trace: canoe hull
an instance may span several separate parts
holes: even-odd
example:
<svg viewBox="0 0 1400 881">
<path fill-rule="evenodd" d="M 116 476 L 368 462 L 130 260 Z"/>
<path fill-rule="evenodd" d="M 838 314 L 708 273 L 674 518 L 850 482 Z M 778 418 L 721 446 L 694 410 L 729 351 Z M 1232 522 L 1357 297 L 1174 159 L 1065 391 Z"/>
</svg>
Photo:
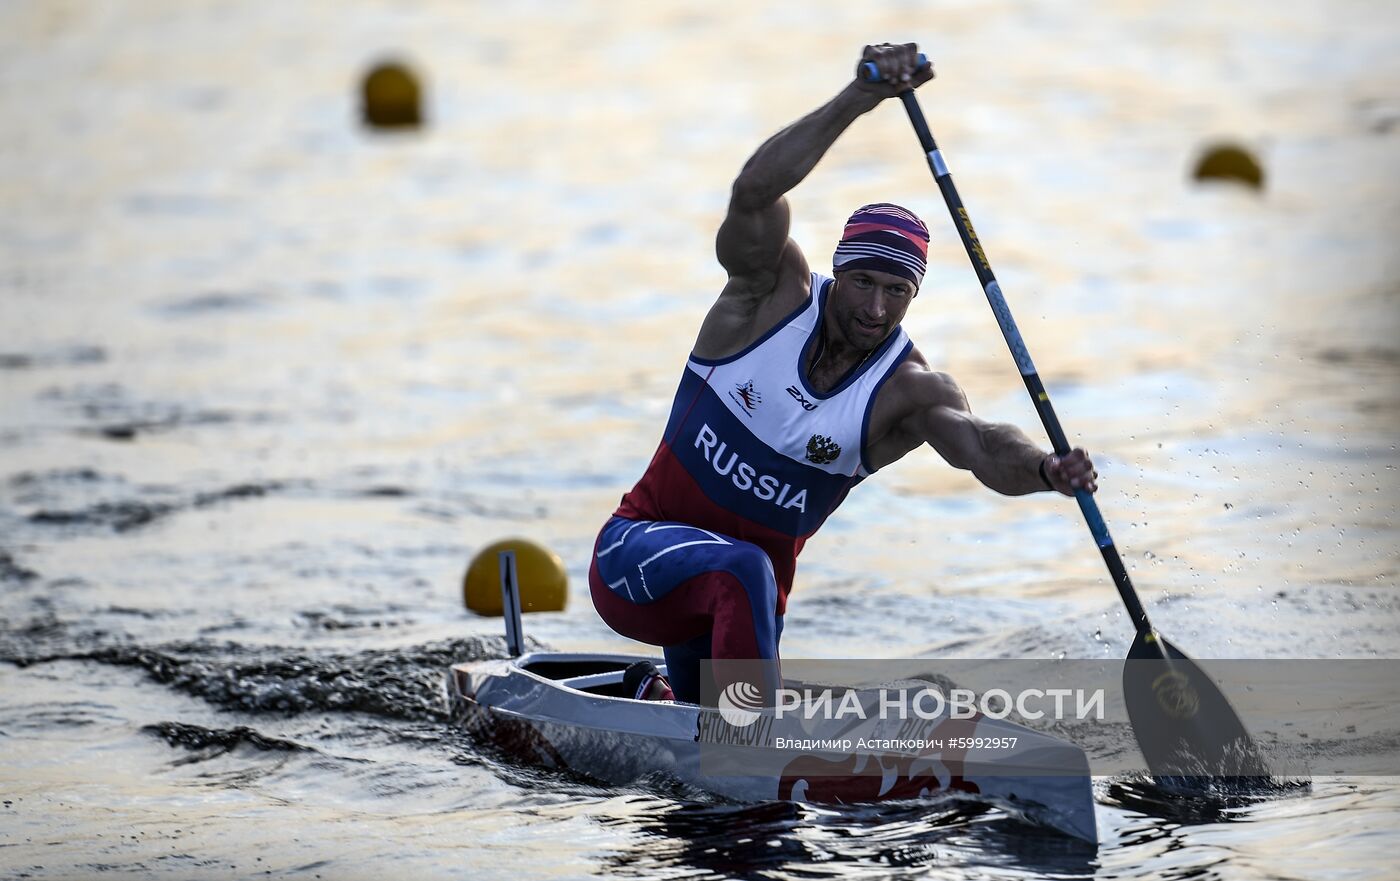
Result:
<svg viewBox="0 0 1400 881">
<path fill-rule="evenodd" d="M 771 742 L 744 744 L 745 731 L 720 723 L 718 710 L 680 703 L 629 700 L 619 696 L 621 671 L 640 656 L 536 653 L 515 659 L 456 665 L 447 673 L 445 692 L 455 720 L 475 739 L 525 764 L 574 772 L 609 784 L 627 784 L 660 774 L 710 793 L 738 801 L 792 801 L 843 804 L 946 797 L 956 792 L 1003 807 L 1025 819 L 1085 841 L 1097 841 L 1088 763 L 1079 747 L 1000 719 L 949 720 L 949 732 L 978 737 L 1017 736 L 1023 744 L 1014 762 L 979 760 L 952 749 L 917 754 L 855 754 L 849 750 L 813 748 L 774 750 Z M 714 732 L 732 732 L 739 740 L 716 743 Z M 715 755 L 720 749 L 726 761 L 717 769 Z"/>
</svg>

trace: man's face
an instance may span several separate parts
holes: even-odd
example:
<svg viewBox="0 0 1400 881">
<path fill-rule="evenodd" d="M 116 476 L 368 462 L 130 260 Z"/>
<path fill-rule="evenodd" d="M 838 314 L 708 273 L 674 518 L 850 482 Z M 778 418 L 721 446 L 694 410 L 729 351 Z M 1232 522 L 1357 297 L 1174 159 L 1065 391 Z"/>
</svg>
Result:
<svg viewBox="0 0 1400 881">
<path fill-rule="evenodd" d="M 855 269 L 836 274 L 836 282 L 830 295 L 827 310 L 837 332 L 851 345 L 859 350 L 868 351 L 877 347 L 900 323 L 917 291 L 914 284 L 901 276 L 869 269 Z"/>
</svg>

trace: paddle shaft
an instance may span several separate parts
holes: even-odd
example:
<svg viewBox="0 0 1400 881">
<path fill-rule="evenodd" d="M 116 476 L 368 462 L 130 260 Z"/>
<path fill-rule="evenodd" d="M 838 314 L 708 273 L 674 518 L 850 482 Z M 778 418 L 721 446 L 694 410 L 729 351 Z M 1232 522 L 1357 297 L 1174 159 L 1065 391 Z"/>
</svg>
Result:
<svg viewBox="0 0 1400 881">
<path fill-rule="evenodd" d="M 1065 457 L 1071 450 L 1070 445 L 990 266 L 990 264 L 918 103 L 914 90 L 910 89 L 900 95 L 954 223 L 1043 425 L 1057 454 Z M 1141 634 L 1152 635 L 1152 628 L 1093 496 L 1081 488 L 1075 492 L 1075 497 L 1136 630 Z"/>
</svg>

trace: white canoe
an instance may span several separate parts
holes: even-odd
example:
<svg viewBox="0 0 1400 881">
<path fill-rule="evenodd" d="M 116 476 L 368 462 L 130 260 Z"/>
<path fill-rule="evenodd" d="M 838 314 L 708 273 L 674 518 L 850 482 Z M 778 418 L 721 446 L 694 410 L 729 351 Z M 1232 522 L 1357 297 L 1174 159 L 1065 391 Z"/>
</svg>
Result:
<svg viewBox="0 0 1400 881">
<path fill-rule="evenodd" d="M 922 750 L 916 755 L 860 756 L 817 748 L 773 750 L 773 742 L 756 737 L 746 747 L 756 761 L 744 763 L 745 773 L 716 773 L 712 752 L 707 765 L 705 750 L 718 732 L 736 730 L 721 723 L 721 711 L 692 704 L 634 700 L 621 697 L 623 670 L 641 656 L 536 652 L 509 659 L 453 665 L 446 678 L 446 694 L 455 717 L 471 735 L 526 763 L 571 771 L 611 784 L 626 784 L 661 773 L 708 792 L 739 801 L 783 800 L 832 804 L 947 797 L 950 791 L 990 803 L 1032 822 L 1089 842 L 1098 841 L 1087 758 L 1078 746 L 1010 722 L 984 717 L 958 723 L 961 735 L 990 739 L 1014 737 L 1019 745 L 1013 751 Z"/>
</svg>

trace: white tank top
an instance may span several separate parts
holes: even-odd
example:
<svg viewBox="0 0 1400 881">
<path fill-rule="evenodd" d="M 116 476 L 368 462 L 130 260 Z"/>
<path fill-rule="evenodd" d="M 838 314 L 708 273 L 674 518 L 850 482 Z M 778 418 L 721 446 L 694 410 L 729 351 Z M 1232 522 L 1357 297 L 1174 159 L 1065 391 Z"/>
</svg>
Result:
<svg viewBox="0 0 1400 881">
<path fill-rule="evenodd" d="M 686 367 L 705 381 L 724 405 L 769 450 L 792 461 L 836 475 L 861 478 L 873 472 L 863 452 L 876 393 L 913 346 L 902 326 L 896 328 L 879 347 L 835 387 L 823 394 L 809 386 L 803 366 L 808 352 L 819 344 L 821 320 L 833 279 L 813 272 L 809 300 L 745 350 L 726 359 L 710 360 L 691 356 Z"/>
<path fill-rule="evenodd" d="M 777 610 L 782 614 L 800 550 L 854 486 L 872 471 L 864 452 L 871 410 L 879 390 L 913 347 L 900 327 L 832 390 L 821 394 L 808 385 L 802 366 L 809 348 L 819 344 L 821 317 L 833 279 L 813 273 L 809 299 L 741 353 L 716 361 L 690 356 L 681 377 L 662 442 L 642 478 L 622 500 L 616 514 L 627 519 L 682 522 L 760 546 L 771 560 L 780 590 Z"/>
</svg>

